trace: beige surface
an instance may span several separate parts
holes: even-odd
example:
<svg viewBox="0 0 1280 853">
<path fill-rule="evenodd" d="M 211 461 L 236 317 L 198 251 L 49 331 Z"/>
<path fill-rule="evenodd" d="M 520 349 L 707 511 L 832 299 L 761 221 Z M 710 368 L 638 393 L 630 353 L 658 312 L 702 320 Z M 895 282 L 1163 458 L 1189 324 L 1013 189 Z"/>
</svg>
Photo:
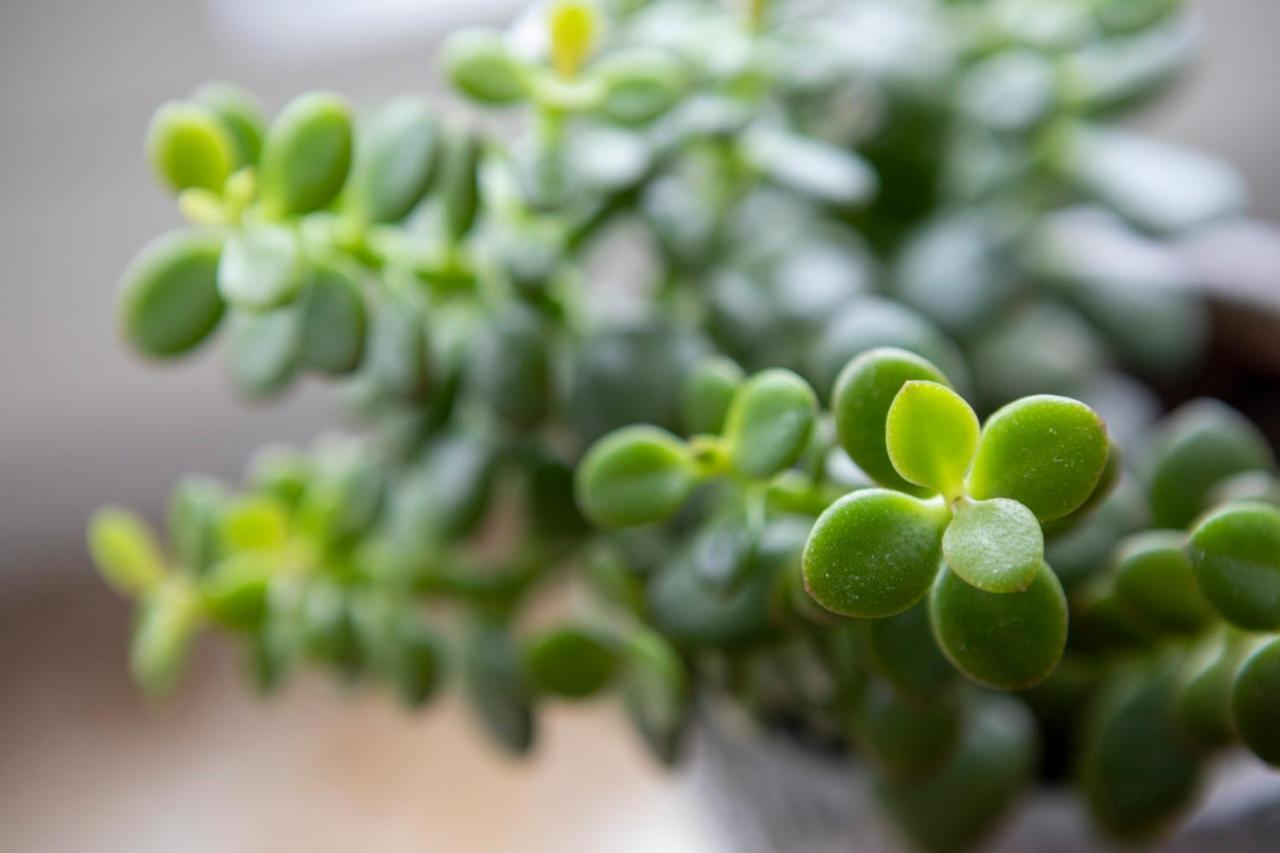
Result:
<svg viewBox="0 0 1280 853">
<path fill-rule="evenodd" d="M 124 676 L 125 612 L 95 588 L 70 595 L 7 603 L 0 610 L 0 685 L 0 848 L 8 853 L 80 851 L 449 851 L 547 851 L 673 852 L 715 850 L 711 832 L 682 778 L 656 770 L 607 703 L 549 714 L 534 761 L 512 761 L 492 751 L 456 701 L 448 700 L 415 717 L 405 714 L 381 694 L 350 694 L 318 679 L 303 679 L 266 704 L 249 698 L 236 679 L 229 656 L 215 647 L 201 650 L 192 682 L 174 699 L 151 707 L 139 699 Z"/>
</svg>

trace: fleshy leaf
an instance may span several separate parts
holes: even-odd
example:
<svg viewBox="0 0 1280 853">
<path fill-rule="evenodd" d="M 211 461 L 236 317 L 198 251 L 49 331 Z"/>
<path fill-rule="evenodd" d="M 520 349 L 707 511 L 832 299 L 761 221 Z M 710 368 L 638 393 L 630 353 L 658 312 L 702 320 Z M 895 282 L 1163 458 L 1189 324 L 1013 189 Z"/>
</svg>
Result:
<svg viewBox="0 0 1280 853">
<path fill-rule="evenodd" d="M 962 500 L 956 504 L 954 517 L 944 534 L 942 548 L 947 565 L 964 581 L 984 591 L 994 593 L 1010 593 L 1025 590 L 1038 576 L 1044 557 L 1044 540 L 1040 525 L 1031 511 L 1017 501 L 1003 498 L 981 501 Z"/>
<path fill-rule="evenodd" d="M 931 851 L 948 851 L 972 848 L 994 830 L 1032 778 L 1037 758 L 1035 722 L 1021 704 L 1001 697 L 986 697 L 966 715 L 959 742 L 942 768 L 928 779 L 881 780 L 877 787 L 879 798 L 901 829 L 921 848 Z"/>
<path fill-rule="evenodd" d="M 1149 461 L 1149 494 L 1155 525 L 1166 528 L 1185 528 L 1202 512 L 1210 508 L 1213 488 L 1231 476 L 1250 471 L 1270 471 L 1274 465 L 1273 454 L 1266 440 L 1254 425 L 1233 409 L 1215 400 L 1196 400 L 1181 407 L 1161 424 L 1153 443 L 1152 457 Z"/>
<path fill-rule="evenodd" d="M 971 496 L 980 499 L 1000 497 L 1013 499 L 1025 505 L 1042 521 L 1049 521 L 1066 515 L 1084 503 L 1094 490 L 1105 469 L 1109 445 L 1105 426 L 1096 413 L 1083 403 L 1063 397 L 1043 395 L 1021 399 L 999 409 L 986 421 L 968 483 Z"/>
<path fill-rule="evenodd" d="M 1225 506 L 1201 521 L 1191 534 L 1189 551 L 1199 585 L 1205 596 L 1223 617 L 1241 629 L 1257 631 L 1280 629 L 1280 509 L 1264 503 L 1245 502 Z"/>
<path fill-rule="evenodd" d="M 359 128 L 351 179 L 344 197 L 344 208 L 352 210 L 364 221 L 384 223 L 397 222 L 405 218 L 423 198 L 434 175 L 442 143 L 435 119 L 426 103 L 414 97 L 402 97 L 391 101 Z"/>
<path fill-rule="evenodd" d="M 525 72 L 500 33 L 486 29 L 465 29 L 451 35 L 444 46 L 443 59 L 445 72 L 455 87 L 474 100 L 491 105 L 504 105 L 518 102 L 526 96 Z"/>
<path fill-rule="evenodd" d="M 926 502 L 894 491 L 870 489 L 851 493 L 830 506 L 815 523 L 804 551 L 803 568 L 805 587 L 812 598 L 829 611 L 862 618 L 881 618 L 900 613 L 920 601 L 927 593 L 941 564 L 941 538 L 949 513 L 940 503 Z"/>
<path fill-rule="evenodd" d="M 122 280 L 119 307 L 120 324 L 127 339 L 140 352 L 150 357 L 165 358 L 183 354 L 195 348 L 209 336 L 221 320 L 225 306 L 216 284 L 223 239 L 211 232 L 179 231 L 167 234 L 148 244 L 127 269 Z"/>
<path fill-rule="evenodd" d="M 1280 706 L 1280 639 L 1274 639 L 1253 652 L 1247 659 L 1236 676 L 1231 695 L 1231 712 L 1238 731 L 1246 746 L 1260 759 L 1273 766 L 1280 766 L 1280 728 L 1277 724 L 1277 710 Z"/>
<path fill-rule="evenodd" d="M 946 383 L 946 378 L 934 365 L 916 354 L 896 348 L 881 347 L 866 351 L 851 361 L 841 372 L 834 387 L 832 405 L 838 435 L 841 445 L 855 463 L 869 476 L 882 485 L 914 492 L 919 491 L 902 478 L 893 465 L 886 445 L 886 429 L 888 412 L 899 391 L 908 381 L 921 380 Z"/>
<path fill-rule="evenodd" d="M 931 381 L 912 380 L 903 385 L 891 404 L 886 421 L 886 444 L 891 461 L 899 474 L 908 481 L 940 492 L 949 499 L 954 499 L 963 493 L 964 479 L 977 447 L 980 431 L 977 416 L 963 398 L 944 385 Z"/>
<path fill-rule="evenodd" d="M 1086 726 L 1082 747 L 1081 782 L 1094 817 L 1113 834 L 1136 841 L 1156 835 L 1190 803 L 1197 787 L 1200 774 L 1200 760 L 1180 734 L 1174 716 L 1173 679 L 1166 671 L 1146 672 L 1132 668 L 1118 670 L 1111 685 L 1098 700 Z"/>
<path fill-rule="evenodd" d="M 696 483 L 695 472 L 688 451 L 676 436 L 656 427 L 634 426 L 616 431 L 595 444 L 580 464 L 577 476 L 576 489 L 579 505 L 588 518 L 601 526 L 612 527 L 632 526 L 660 521 L 673 515 L 686 500 Z"/>
<path fill-rule="evenodd" d="M 550 630 L 532 639 L 526 648 L 525 654 L 527 667 L 534 684 L 541 690 L 564 699 L 578 700 L 592 697 L 607 687 L 615 677 L 619 662 L 617 652 L 613 646 L 595 633 L 581 628 L 563 627 Z"/>
<path fill-rule="evenodd" d="M 290 102 L 271 124 L 264 142 L 259 177 L 259 192 L 268 214 L 278 217 L 305 214 L 327 206 L 338 194 L 346 180 L 352 157 L 353 139 L 350 107 L 345 100 L 333 94 L 316 92 L 302 95 Z"/>
<path fill-rule="evenodd" d="M 359 366 L 364 353 L 368 318 L 362 290 L 352 271 L 337 263 L 319 262 L 311 265 L 305 290 L 301 297 L 301 324 L 298 354 L 301 364 L 326 374 L 339 375 L 349 373 Z"/>
<path fill-rule="evenodd" d="M 143 521 L 131 512 L 116 508 L 106 508 L 95 513 L 89 525 L 88 543 L 91 556 L 99 571 L 111 586 L 125 595 L 134 596 L 153 588 L 162 581 L 165 575 L 165 563 L 153 536 Z"/>
<path fill-rule="evenodd" d="M 1066 599 L 1057 578 L 1046 564 L 1042 563 L 1036 578 L 1023 592 L 989 593 L 968 584 L 946 567 L 937 578 L 930 601 L 934 631 L 942 650 L 957 668 L 975 682 L 996 689 L 1010 691 L 1026 689 L 1047 678 L 1061 659 L 1067 637 L 1068 615 Z"/>
<path fill-rule="evenodd" d="M 233 233 L 227 240 L 218 269 L 218 288 L 223 298 L 235 306 L 252 311 L 268 310 L 291 300 L 298 292 L 302 284 L 302 261 L 297 237 L 290 229 L 280 226 L 255 226 Z"/>
<path fill-rule="evenodd" d="M 1186 536 L 1180 531 L 1149 531 L 1129 537 L 1119 545 L 1115 573 L 1115 588 L 1121 598 L 1155 626 L 1169 631 L 1195 633 L 1214 619 L 1214 613 L 1200 589 L 1185 549 Z"/>
<path fill-rule="evenodd" d="M 802 378 L 788 370 L 770 369 L 754 375 L 738 391 L 728 412 L 724 433 L 732 463 L 738 471 L 751 478 L 762 479 L 773 476 L 797 461 L 808 443 L 817 419 L 817 399 L 812 389 Z"/>
<path fill-rule="evenodd" d="M 220 192 L 235 164 L 236 148 L 232 138 L 213 112 L 195 104 L 174 102 L 163 105 L 153 117 L 147 136 L 147 155 L 156 174 L 177 192 L 195 187 Z"/>
<path fill-rule="evenodd" d="M 723 428 L 733 400 L 745 377 L 743 371 L 735 362 L 723 357 L 704 359 L 696 365 L 686 380 L 683 388 L 681 409 L 683 426 L 688 434 L 719 434 Z"/>
</svg>

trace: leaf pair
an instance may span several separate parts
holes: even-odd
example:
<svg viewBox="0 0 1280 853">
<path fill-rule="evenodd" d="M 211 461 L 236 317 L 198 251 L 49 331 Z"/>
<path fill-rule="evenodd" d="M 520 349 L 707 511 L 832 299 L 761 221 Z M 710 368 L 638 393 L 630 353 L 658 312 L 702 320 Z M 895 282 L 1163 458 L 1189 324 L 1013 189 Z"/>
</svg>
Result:
<svg viewBox="0 0 1280 853">
<path fill-rule="evenodd" d="M 596 523 L 610 528 L 659 522 L 676 513 L 705 474 L 719 472 L 722 462 L 744 477 L 754 480 L 769 479 L 794 464 L 808 447 L 817 419 L 817 399 L 812 389 L 797 374 L 781 369 L 765 370 L 738 386 L 719 366 L 693 389 L 715 395 L 713 400 L 700 400 L 694 418 L 706 426 L 723 419 L 723 437 L 710 444 L 712 459 L 701 458 L 694 448 L 659 427 L 637 426 L 616 431 L 595 444 L 586 455 L 577 474 L 577 494 L 584 513 Z M 725 409 L 724 398 L 732 386 L 732 400 Z"/>
</svg>

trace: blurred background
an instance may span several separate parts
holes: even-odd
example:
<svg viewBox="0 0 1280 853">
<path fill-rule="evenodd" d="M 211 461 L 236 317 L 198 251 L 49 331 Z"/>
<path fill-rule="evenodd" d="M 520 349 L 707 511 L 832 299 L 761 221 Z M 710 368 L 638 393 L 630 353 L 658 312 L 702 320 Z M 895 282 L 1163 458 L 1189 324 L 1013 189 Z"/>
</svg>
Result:
<svg viewBox="0 0 1280 853">
<path fill-rule="evenodd" d="M 268 439 L 307 439 L 332 422 L 323 390 L 313 386 L 272 407 L 250 408 L 233 398 L 215 353 L 168 368 L 143 365 L 116 338 L 112 304 L 119 272 L 146 239 L 179 223 L 172 201 L 153 181 L 142 155 L 142 137 L 154 107 L 210 79 L 229 79 L 259 93 L 272 109 L 303 89 L 332 88 L 369 107 L 398 92 L 440 89 L 432 52 L 444 33 L 464 23 L 503 23 L 518 6 L 510 0 L 271 0 L 10 2 L 0 5 L 0 270 L 0 699 L 0 848 L 12 851 L 351 849 L 408 850 L 707 850 L 716 844 L 684 777 L 660 773 L 604 707 L 554 712 L 534 762 L 517 764 L 492 753 L 451 702 L 410 719 L 381 696 L 340 696 L 341 690 L 305 678 L 266 705 L 244 695 L 222 650 L 203 648 L 188 684 L 177 698 L 154 708 L 137 697 L 124 671 L 127 612 L 92 575 L 83 547 L 83 524 L 94 506 L 114 500 L 157 516 L 171 481 L 191 470 L 234 479 L 251 450 Z M 1205 35 L 1200 68 L 1138 123 L 1160 135 L 1223 155 L 1243 172 L 1253 193 L 1252 213 L 1261 219 L 1280 222 L 1280 53 L 1274 48 L 1280 9 L 1275 0 L 1208 0 L 1199 4 Z M 1236 278 L 1274 303 L 1280 296 L 1279 260 L 1274 251 Z M 1252 248 L 1249 233 L 1223 236 Z"/>
</svg>

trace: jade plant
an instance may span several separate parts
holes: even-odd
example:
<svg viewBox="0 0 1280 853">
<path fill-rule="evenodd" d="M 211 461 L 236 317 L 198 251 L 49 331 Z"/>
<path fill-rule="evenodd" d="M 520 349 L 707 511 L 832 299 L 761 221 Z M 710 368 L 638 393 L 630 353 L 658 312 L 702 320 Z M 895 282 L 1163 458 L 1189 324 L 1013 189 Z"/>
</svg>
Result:
<svg viewBox="0 0 1280 853">
<path fill-rule="evenodd" d="M 1210 221 L 1239 215 L 1245 193 L 1229 166 L 1115 126 L 1115 116 L 1164 89 L 1191 56 L 1195 32 L 1176 0 L 850 0 L 832 4 L 559 0 L 533 9 L 508 31 L 457 32 L 440 50 L 442 72 L 466 99 L 508 118 L 488 126 L 410 96 L 358 117 L 338 94 L 306 93 L 269 118 L 252 95 L 220 83 L 161 107 L 147 135 L 147 157 L 190 224 L 147 245 L 122 277 L 119 324 L 128 345 L 147 358 L 175 360 L 222 334 L 233 385 L 250 398 L 276 397 L 307 375 L 335 381 L 351 428 L 306 448 L 264 447 L 238 486 L 190 476 L 172 491 L 163 547 L 136 514 L 108 507 L 91 520 L 88 545 L 107 582 L 137 602 L 130 667 L 147 692 L 173 688 L 195 638 L 217 631 L 241 646 L 251 683 L 268 692 L 303 665 L 389 690 L 414 709 L 455 681 L 501 746 L 522 753 L 535 745 L 539 706 L 617 695 L 643 740 L 664 763 L 681 758 L 696 714 L 735 713 L 867 768 L 885 810 L 919 846 L 942 850 L 974 844 L 1034 785 L 1073 784 L 1104 831 L 1139 840 L 1161 831 L 1190 806 L 1214 757 L 1239 745 L 1280 766 L 1280 486 L 1271 449 L 1253 425 L 1221 402 L 1194 401 L 1155 424 L 1143 378 L 1167 383 L 1203 356 L 1207 317 L 1175 242 Z"/>
</svg>

